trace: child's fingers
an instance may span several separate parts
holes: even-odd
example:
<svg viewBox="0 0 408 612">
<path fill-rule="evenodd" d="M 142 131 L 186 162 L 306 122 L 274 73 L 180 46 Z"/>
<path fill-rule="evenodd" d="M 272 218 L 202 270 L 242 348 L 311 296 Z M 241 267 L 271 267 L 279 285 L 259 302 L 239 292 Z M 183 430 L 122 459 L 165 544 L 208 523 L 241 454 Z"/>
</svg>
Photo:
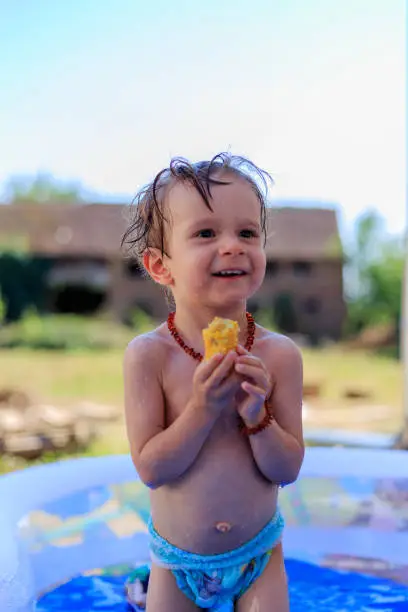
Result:
<svg viewBox="0 0 408 612">
<path fill-rule="evenodd" d="M 207 380 L 208 384 L 212 385 L 216 385 L 220 384 L 223 379 L 227 377 L 233 367 L 236 357 L 233 351 L 230 351 L 224 356 L 222 360 L 219 364 L 211 373 Z"/>
<path fill-rule="evenodd" d="M 250 363 L 255 364 L 259 367 L 264 369 L 265 371 L 265 365 L 263 361 L 258 357 L 257 357 L 245 349 L 241 347 L 240 346 L 238 351 L 237 349 L 238 357 L 238 363 Z"/>
<path fill-rule="evenodd" d="M 207 361 L 202 361 L 196 371 L 196 375 L 199 380 L 203 382 L 208 379 L 220 364 L 223 360 L 225 356 L 220 353 L 213 356 Z"/>
<path fill-rule="evenodd" d="M 256 385 L 266 388 L 269 384 L 268 377 L 264 369 L 255 364 L 251 363 L 245 363 L 239 362 L 235 364 L 235 369 L 240 375 L 246 376 L 250 378 L 254 381 Z"/>
<path fill-rule="evenodd" d="M 259 358 L 252 356 L 247 355 L 249 356 L 237 356 L 237 364 L 247 364 L 256 367 L 265 371 L 266 371 L 266 369 L 263 363 Z"/>
<path fill-rule="evenodd" d="M 247 381 L 243 381 L 241 385 L 244 391 L 245 391 L 249 394 L 263 400 L 265 399 L 265 390 L 258 386 L 251 383 Z"/>
<path fill-rule="evenodd" d="M 238 344 L 236 348 L 236 352 L 240 355 L 249 355 L 250 353 L 242 345 Z"/>
</svg>

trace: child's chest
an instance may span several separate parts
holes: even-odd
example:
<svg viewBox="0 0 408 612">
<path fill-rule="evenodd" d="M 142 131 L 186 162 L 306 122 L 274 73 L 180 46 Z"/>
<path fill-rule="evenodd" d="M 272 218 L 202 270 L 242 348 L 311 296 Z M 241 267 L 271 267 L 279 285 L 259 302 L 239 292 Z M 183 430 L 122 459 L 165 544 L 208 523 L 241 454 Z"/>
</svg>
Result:
<svg viewBox="0 0 408 612">
<path fill-rule="evenodd" d="M 194 387 L 193 380 L 195 368 L 189 368 L 188 366 L 183 369 L 176 369 L 170 368 L 163 380 L 163 389 L 165 409 L 165 417 L 166 427 L 170 426 L 183 412 L 193 398 L 194 394 Z M 216 430 L 233 423 L 237 421 L 237 397 L 231 396 L 231 400 L 230 405 L 225 414 L 218 417 Z"/>
<path fill-rule="evenodd" d="M 194 395 L 194 376 L 198 363 L 194 361 L 191 357 L 177 351 L 172 356 L 172 358 L 167 360 L 162 370 L 162 385 L 165 403 L 166 415 L 166 427 L 170 426 L 183 412 Z M 237 406 L 246 394 L 244 391 L 240 390 L 235 396 L 231 396 L 231 400 L 230 407 L 219 421 L 219 427 L 225 425 L 228 427 L 237 421 Z M 268 355 L 264 355 L 262 350 L 258 350 L 253 354 L 266 364 Z"/>
</svg>

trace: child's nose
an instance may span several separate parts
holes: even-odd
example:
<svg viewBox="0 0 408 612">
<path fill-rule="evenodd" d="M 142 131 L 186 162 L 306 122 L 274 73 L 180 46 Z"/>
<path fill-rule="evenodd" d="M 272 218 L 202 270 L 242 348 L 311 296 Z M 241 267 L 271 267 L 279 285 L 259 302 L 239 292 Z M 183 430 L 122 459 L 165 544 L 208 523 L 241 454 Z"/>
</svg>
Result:
<svg viewBox="0 0 408 612">
<path fill-rule="evenodd" d="M 230 236 L 226 236 L 221 241 L 219 250 L 222 255 L 226 255 L 230 254 L 234 255 L 237 254 L 241 254 L 245 252 L 244 246 L 240 240 L 236 237 Z"/>
</svg>

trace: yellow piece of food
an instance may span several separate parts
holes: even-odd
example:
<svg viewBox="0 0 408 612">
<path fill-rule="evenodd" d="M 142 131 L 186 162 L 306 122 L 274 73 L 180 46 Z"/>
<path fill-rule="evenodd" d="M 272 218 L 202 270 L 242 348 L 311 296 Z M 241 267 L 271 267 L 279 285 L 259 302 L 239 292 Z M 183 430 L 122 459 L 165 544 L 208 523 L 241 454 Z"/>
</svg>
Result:
<svg viewBox="0 0 408 612">
<path fill-rule="evenodd" d="M 226 354 L 228 351 L 236 349 L 238 344 L 239 326 L 237 322 L 229 319 L 224 319 L 219 317 L 215 317 L 208 327 L 202 331 L 205 349 L 204 360 L 208 360 L 213 356 L 218 353 Z"/>
</svg>

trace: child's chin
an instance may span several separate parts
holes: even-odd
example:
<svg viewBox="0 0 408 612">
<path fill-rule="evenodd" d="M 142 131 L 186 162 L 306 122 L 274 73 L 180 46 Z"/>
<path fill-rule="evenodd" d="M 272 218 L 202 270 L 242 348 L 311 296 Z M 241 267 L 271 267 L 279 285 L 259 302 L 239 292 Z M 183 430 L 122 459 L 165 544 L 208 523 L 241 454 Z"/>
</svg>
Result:
<svg viewBox="0 0 408 612">
<path fill-rule="evenodd" d="M 240 286 L 242 287 L 234 286 L 226 286 L 217 290 L 217 297 L 223 301 L 231 299 L 245 301 L 251 298 L 256 292 L 260 287 L 246 286 Z"/>
<path fill-rule="evenodd" d="M 216 299 L 211 300 L 213 307 L 224 308 L 232 308 L 240 307 L 247 302 L 250 296 L 245 293 L 237 293 L 233 294 L 226 291 L 223 295 L 219 295 Z"/>
</svg>

